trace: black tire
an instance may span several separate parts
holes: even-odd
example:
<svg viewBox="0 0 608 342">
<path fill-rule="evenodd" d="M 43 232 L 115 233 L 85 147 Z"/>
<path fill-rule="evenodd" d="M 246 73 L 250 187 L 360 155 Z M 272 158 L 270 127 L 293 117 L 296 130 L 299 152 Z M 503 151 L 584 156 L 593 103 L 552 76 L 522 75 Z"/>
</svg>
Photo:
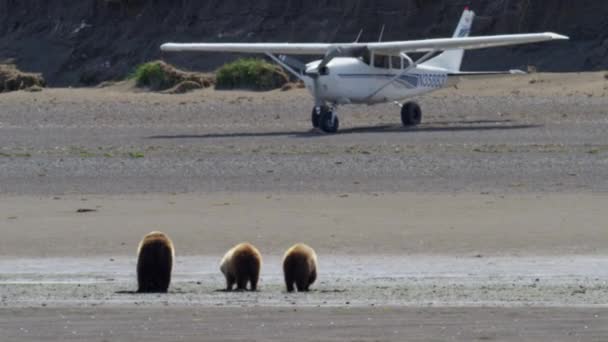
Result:
<svg viewBox="0 0 608 342">
<path fill-rule="evenodd" d="M 313 128 L 319 128 L 320 124 L 320 119 L 321 115 L 317 113 L 317 107 L 313 107 L 311 115 L 311 121 Z M 323 111 L 323 107 L 321 107 L 321 112 Z"/>
<path fill-rule="evenodd" d="M 329 110 L 323 110 L 320 117 L 320 123 L 319 128 L 326 133 L 335 133 L 338 131 L 339 125 L 339 120 L 337 116 L 334 116 L 332 111 L 328 109 Z"/>
<path fill-rule="evenodd" d="M 415 102 L 408 102 L 402 106 L 401 111 L 401 118 L 403 126 L 413 126 L 417 125 L 421 123 L 422 113 L 420 106 Z"/>
</svg>

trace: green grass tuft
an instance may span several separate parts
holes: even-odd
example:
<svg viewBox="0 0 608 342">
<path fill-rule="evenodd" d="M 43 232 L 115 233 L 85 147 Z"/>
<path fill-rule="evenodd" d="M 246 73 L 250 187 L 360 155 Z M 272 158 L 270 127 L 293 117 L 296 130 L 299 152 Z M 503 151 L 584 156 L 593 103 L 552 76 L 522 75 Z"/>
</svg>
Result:
<svg viewBox="0 0 608 342">
<path fill-rule="evenodd" d="M 133 80 L 134 78 L 138 87 L 149 87 L 155 89 L 165 89 L 169 87 L 168 84 L 169 80 L 167 75 L 160 62 L 156 61 L 142 64 L 138 66 L 132 76 Z"/>
<path fill-rule="evenodd" d="M 282 69 L 261 59 L 249 58 L 243 58 L 224 65 L 217 71 L 216 78 L 216 87 L 219 89 L 240 89 L 269 90 L 279 88 L 289 81 L 288 77 Z"/>
<path fill-rule="evenodd" d="M 129 157 L 134 159 L 143 158 L 145 156 L 143 152 L 135 151 L 133 151 L 128 153 Z"/>
</svg>

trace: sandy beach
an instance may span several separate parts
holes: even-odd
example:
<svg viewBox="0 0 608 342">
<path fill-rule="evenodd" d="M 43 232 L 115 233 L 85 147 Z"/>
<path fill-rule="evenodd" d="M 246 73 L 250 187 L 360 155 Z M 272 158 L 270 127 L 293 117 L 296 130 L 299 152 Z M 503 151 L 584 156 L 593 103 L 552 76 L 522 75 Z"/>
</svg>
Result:
<svg viewBox="0 0 608 342">
<path fill-rule="evenodd" d="M 581 74 L 537 74 L 497 80 L 464 80 L 460 85 L 419 99 L 425 110 L 424 124 L 415 129 L 400 128 L 396 106 L 344 107 L 339 110 L 344 127 L 337 135 L 325 135 L 309 130 L 310 99 L 304 91 L 254 93 L 205 90 L 178 96 L 137 92 L 123 84 L 101 89 L 47 89 L 39 93 L 19 92 L 1 95 L 0 130 L 0 332 L 6 341 L 72 340 L 77 341 L 196 340 L 342 340 L 383 341 L 419 340 L 602 341 L 607 336 L 608 272 L 608 193 L 608 121 L 604 112 L 606 81 L 602 73 Z M 136 247 L 143 234 L 158 229 L 170 234 L 178 250 L 173 281 L 168 295 L 134 295 Z M 265 259 L 258 293 L 218 293 L 224 282 L 218 266 L 222 253 L 239 241 L 252 241 L 261 251 Z M 319 253 L 320 277 L 308 294 L 285 294 L 280 265 L 282 253 L 294 242 L 310 243 Z"/>
</svg>

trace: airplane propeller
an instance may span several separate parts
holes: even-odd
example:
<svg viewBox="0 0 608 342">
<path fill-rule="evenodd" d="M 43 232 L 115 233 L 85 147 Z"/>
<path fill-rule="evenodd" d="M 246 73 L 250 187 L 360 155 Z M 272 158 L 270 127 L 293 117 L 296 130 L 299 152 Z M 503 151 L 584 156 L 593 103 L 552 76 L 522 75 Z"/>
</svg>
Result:
<svg viewBox="0 0 608 342">
<path fill-rule="evenodd" d="M 327 66 L 335 57 L 358 57 L 364 55 L 368 50 L 366 46 L 347 47 L 336 45 L 328 50 L 319 64 L 314 68 L 307 69 L 304 73 L 307 76 L 311 77 L 313 80 L 313 91 L 316 106 L 319 106 L 323 104 L 320 98 L 319 89 L 319 77 L 328 73 Z"/>
</svg>

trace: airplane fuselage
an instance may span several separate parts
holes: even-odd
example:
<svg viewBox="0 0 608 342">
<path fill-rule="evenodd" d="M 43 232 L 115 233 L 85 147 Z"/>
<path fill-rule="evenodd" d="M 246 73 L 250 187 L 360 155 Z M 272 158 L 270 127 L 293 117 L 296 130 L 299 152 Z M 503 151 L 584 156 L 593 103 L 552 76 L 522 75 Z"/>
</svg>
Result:
<svg viewBox="0 0 608 342">
<path fill-rule="evenodd" d="M 316 82 L 319 87 L 318 92 L 320 99 L 329 103 L 340 104 L 371 104 L 396 101 L 430 92 L 444 87 L 448 81 L 448 75 L 446 71 L 421 65 L 409 70 L 395 79 L 395 77 L 402 73 L 403 62 L 397 61 L 396 66 L 379 67 L 367 64 L 361 58 L 344 57 L 335 58 L 327 65 L 325 73 L 318 76 Z M 314 96 L 314 85 L 315 79 L 311 77 L 302 77 L 308 90 Z M 306 64 L 307 69 L 316 69 L 321 61 L 317 60 Z M 380 88 L 379 92 L 375 93 Z"/>
</svg>

